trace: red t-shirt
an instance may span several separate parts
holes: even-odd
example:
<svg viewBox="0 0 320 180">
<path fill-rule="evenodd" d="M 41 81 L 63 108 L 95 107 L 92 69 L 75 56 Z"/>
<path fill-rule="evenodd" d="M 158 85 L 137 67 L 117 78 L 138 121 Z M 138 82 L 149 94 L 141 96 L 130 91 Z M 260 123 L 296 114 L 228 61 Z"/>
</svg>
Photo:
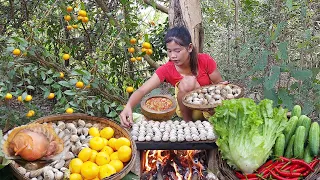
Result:
<svg viewBox="0 0 320 180">
<path fill-rule="evenodd" d="M 198 73 L 197 80 L 201 87 L 202 86 L 203 86 L 211 84 L 211 81 L 209 75 L 210 74 L 217 68 L 217 65 L 213 58 L 211 57 L 207 54 L 203 54 L 199 53 L 198 56 Z M 169 60 L 167 63 L 159 67 L 155 72 L 158 76 L 161 82 L 165 80 L 172 85 L 175 86 L 177 82 L 179 82 L 183 77 L 176 69 L 173 63 Z"/>
</svg>

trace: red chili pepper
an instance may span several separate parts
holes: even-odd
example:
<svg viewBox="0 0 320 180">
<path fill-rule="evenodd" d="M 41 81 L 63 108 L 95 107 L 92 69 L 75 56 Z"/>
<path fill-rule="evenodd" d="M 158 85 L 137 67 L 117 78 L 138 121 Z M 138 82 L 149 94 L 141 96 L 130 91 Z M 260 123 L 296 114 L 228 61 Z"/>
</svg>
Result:
<svg viewBox="0 0 320 180">
<path fill-rule="evenodd" d="M 320 162 L 318 161 L 320 160 L 316 159 L 314 160 L 309 164 L 312 169 L 314 169 L 314 167 Z"/>
<path fill-rule="evenodd" d="M 254 178 L 242 178 L 239 180 L 258 180 L 260 179 L 256 177 Z"/>
<path fill-rule="evenodd" d="M 304 161 L 300 159 L 291 159 L 291 161 L 293 164 L 297 164 L 301 165 L 305 167 L 307 167 L 307 169 L 313 171 L 313 169 L 309 164 Z"/>
<path fill-rule="evenodd" d="M 245 176 L 241 173 L 237 171 L 235 171 L 235 175 L 240 179 L 245 178 Z"/>
<path fill-rule="evenodd" d="M 256 178 L 257 176 L 257 174 L 245 174 L 243 175 L 247 178 Z"/>
<path fill-rule="evenodd" d="M 275 168 L 275 172 L 279 174 L 280 176 L 284 177 L 288 177 L 293 178 L 302 176 L 301 175 L 301 173 L 297 173 L 291 172 L 292 173 L 288 172 L 282 171 L 277 168 Z"/>
<path fill-rule="evenodd" d="M 291 172 L 294 172 L 301 173 L 306 171 L 307 170 L 306 167 L 302 167 L 295 169 Z"/>
<path fill-rule="evenodd" d="M 288 162 L 291 160 L 285 157 L 279 157 L 281 161 Z"/>
<path fill-rule="evenodd" d="M 290 178 L 290 179 L 287 177 L 282 177 L 277 174 L 273 171 L 270 171 L 271 174 L 273 178 L 276 178 L 278 180 L 297 180 L 300 178 Z"/>
<path fill-rule="evenodd" d="M 273 160 L 272 159 L 268 161 L 261 166 L 257 169 L 257 172 L 260 172 L 269 166 L 273 163 Z"/>
<path fill-rule="evenodd" d="M 270 175 L 270 171 L 268 169 L 267 172 L 264 174 L 263 174 L 262 178 L 265 179 L 267 179 Z"/>
<path fill-rule="evenodd" d="M 294 164 L 290 167 L 289 171 L 292 172 L 298 168 L 300 166 L 298 164 Z"/>
<path fill-rule="evenodd" d="M 308 174 L 312 171 L 308 170 L 303 173 L 302 174 L 303 178 L 304 177 L 308 175 L 310 175 Z"/>
</svg>

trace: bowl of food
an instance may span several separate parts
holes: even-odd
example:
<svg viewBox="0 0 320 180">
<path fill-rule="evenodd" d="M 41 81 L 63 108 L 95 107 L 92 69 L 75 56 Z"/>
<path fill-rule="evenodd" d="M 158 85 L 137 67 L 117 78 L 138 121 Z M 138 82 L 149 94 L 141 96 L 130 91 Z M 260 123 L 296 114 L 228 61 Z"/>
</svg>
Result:
<svg viewBox="0 0 320 180">
<path fill-rule="evenodd" d="M 141 102 L 141 109 L 142 113 L 147 119 L 152 120 L 167 120 L 171 119 L 175 112 L 177 105 L 175 98 L 170 95 L 152 95 L 154 96 L 149 96 L 144 98 Z"/>
<path fill-rule="evenodd" d="M 229 99 L 233 99 L 243 97 L 243 90 L 240 86 L 233 84 L 226 84 L 228 85 L 220 84 L 216 84 L 214 85 L 210 85 L 201 87 L 192 91 L 188 93 L 184 96 L 182 101 L 184 105 L 191 109 L 196 110 L 207 111 L 211 111 L 216 107 L 221 104 L 223 100 Z"/>
</svg>

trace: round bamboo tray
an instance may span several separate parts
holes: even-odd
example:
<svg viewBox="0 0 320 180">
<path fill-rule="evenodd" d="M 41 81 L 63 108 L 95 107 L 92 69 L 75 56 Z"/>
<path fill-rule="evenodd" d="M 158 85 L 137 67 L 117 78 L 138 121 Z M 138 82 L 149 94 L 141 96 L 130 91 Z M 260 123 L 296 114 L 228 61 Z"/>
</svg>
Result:
<svg viewBox="0 0 320 180">
<path fill-rule="evenodd" d="M 124 168 L 119 172 L 110 176 L 111 177 L 103 178 L 106 180 L 119 180 L 123 178 L 126 174 L 128 174 L 134 165 L 135 159 L 137 155 L 137 150 L 135 142 L 131 137 L 130 133 L 124 128 L 123 128 L 115 122 L 111 120 L 105 118 L 90 116 L 86 114 L 78 113 L 74 113 L 76 114 L 69 114 L 53 115 L 39 118 L 32 122 L 30 123 L 47 123 L 60 121 L 69 122 L 76 121 L 80 119 L 85 121 L 87 123 L 98 124 L 100 129 L 108 126 L 114 129 L 114 137 L 117 138 L 121 137 L 125 137 L 129 139 L 131 143 L 132 155 L 131 159 L 128 163 L 124 164 Z M 13 173 L 16 178 L 20 180 L 29 180 L 29 178 L 27 178 L 17 170 L 17 165 L 18 164 L 13 161 L 10 165 Z"/>
<path fill-rule="evenodd" d="M 167 120 L 171 119 L 175 112 L 177 105 L 175 98 L 170 95 L 152 95 L 154 96 L 149 96 L 145 98 L 141 101 L 141 111 L 142 113 L 147 119 L 152 120 L 159 120 L 157 121 Z M 156 111 L 151 109 L 146 106 L 146 101 L 150 99 L 151 98 L 155 98 L 157 97 L 161 97 L 166 98 L 172 101 L 172 107 L 164 111 Z"/>
<path fill-rule="evenodd" d="M 230 86 L 235 87 L 240 89 L 240 94 L 239 94 L 233 98 L 235 99 L 240 98 L 244 96 L 244 92 L 243 88 L 237 85 L 233 84 L 227 84 L 227 85 L 221 84 L 214 84 L 216 85 L 211 84 L 213 85 L 203 86 L 201 87 L 189 92 L 183 97 L 182 102 L 185 106 L 193 110 L 197 110 L 204 111 L 213 112 L 214 108 L 220 105 L 221 105 L 221 103 L 209 104 L 205 105 L 201 104 L 191 104 L 186 101 L 188 100 L 186 100 L 189 95 L 205 88 L 208 88 L 214 86 L 219 86 L 224 87 L 228 85 Z"/>
</svg>

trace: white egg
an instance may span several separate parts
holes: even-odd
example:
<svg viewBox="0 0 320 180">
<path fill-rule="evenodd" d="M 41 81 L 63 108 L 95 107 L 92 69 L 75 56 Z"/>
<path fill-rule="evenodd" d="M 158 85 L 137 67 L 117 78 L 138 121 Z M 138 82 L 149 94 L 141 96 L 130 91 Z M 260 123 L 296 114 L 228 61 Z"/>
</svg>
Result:
<svg viewBox="0 0 320 180">
<path fill-rule="evenodd" d="M 138 137 L 134 135 L 133 134 L 132 139 L 135 141 L 139 140 L 138 139 Z"/>
<path fill-rule="evenodd" d="M 147 133 L 146 136 L 154 137 L 153 136 L 155 135 L 152 133 Z"/>
<path fill-rule="evenodd" d="M 193 140 L 195 141 L 199 141 L 200 139 L 200 137 L 198 136 L 193 136 Z"/>
<path fill-rule="evenodd" d="M 143 136 L 139 136 L 138 139 L 138 141 L 142 142 L 140 141 L 145 141 L 145 137 Z"/>
<path fill-rule="evenodd" d="M 211 134 L 207 136 L 207 138 L 208 140 L 212 140 L 216 139 L 215 135 L 211 135 Z"/>
<path fill-rule="evenodd" d="M 173 121 L 174 125 L 179 125 L 180 123 L 180 121 L 174 121 L 174 123 Z"/>
<path fill-rule="evenodd" d="M 193 141 L 193 140 L 192 136 L 188 135 L 185 136 L 186 141 Z"/>
<path fill-rule="evenodd" d="M 176 142 L 177 140 L 177 138 L 175 137 L 170 137 L 170 141 L 172 142 Z"/>
<path fill-rule="evenodd" d="M 168 141 L 169 139 L 169 137 L 167 136 L 163 136 L 162 139 L 164 141 Z"/>
<path fill-rule="evenodd" d="M 178 140 L 180 142 L 184 141 L 185 139 L 183 135 L 182 137 L 178 137 L 177 141 Z"/>
<path fill-rule="evenodd" d="M 148 134 L 145 138 L 146 141 L 151 141 L 151 136 L 148 136 Z"/>
<path fill-rule="evenodd" d="M 131 134 L 135 136 L 138 136 L 139 134 L 139 132 L 134 130 L 130 132 L 132 133 Z"/>
<path fill-rule="evenodd" d="M 202 135 L 199 136 L 201 140 L 206 140 L 208 138 L 206 136 Z"/>
<path fill-rule="evenodd" d="M 161 137 L 159 136 L 154 136 L 152 139 L 152 140 L 157 141 L 161 141 Z"/>
</svg>

